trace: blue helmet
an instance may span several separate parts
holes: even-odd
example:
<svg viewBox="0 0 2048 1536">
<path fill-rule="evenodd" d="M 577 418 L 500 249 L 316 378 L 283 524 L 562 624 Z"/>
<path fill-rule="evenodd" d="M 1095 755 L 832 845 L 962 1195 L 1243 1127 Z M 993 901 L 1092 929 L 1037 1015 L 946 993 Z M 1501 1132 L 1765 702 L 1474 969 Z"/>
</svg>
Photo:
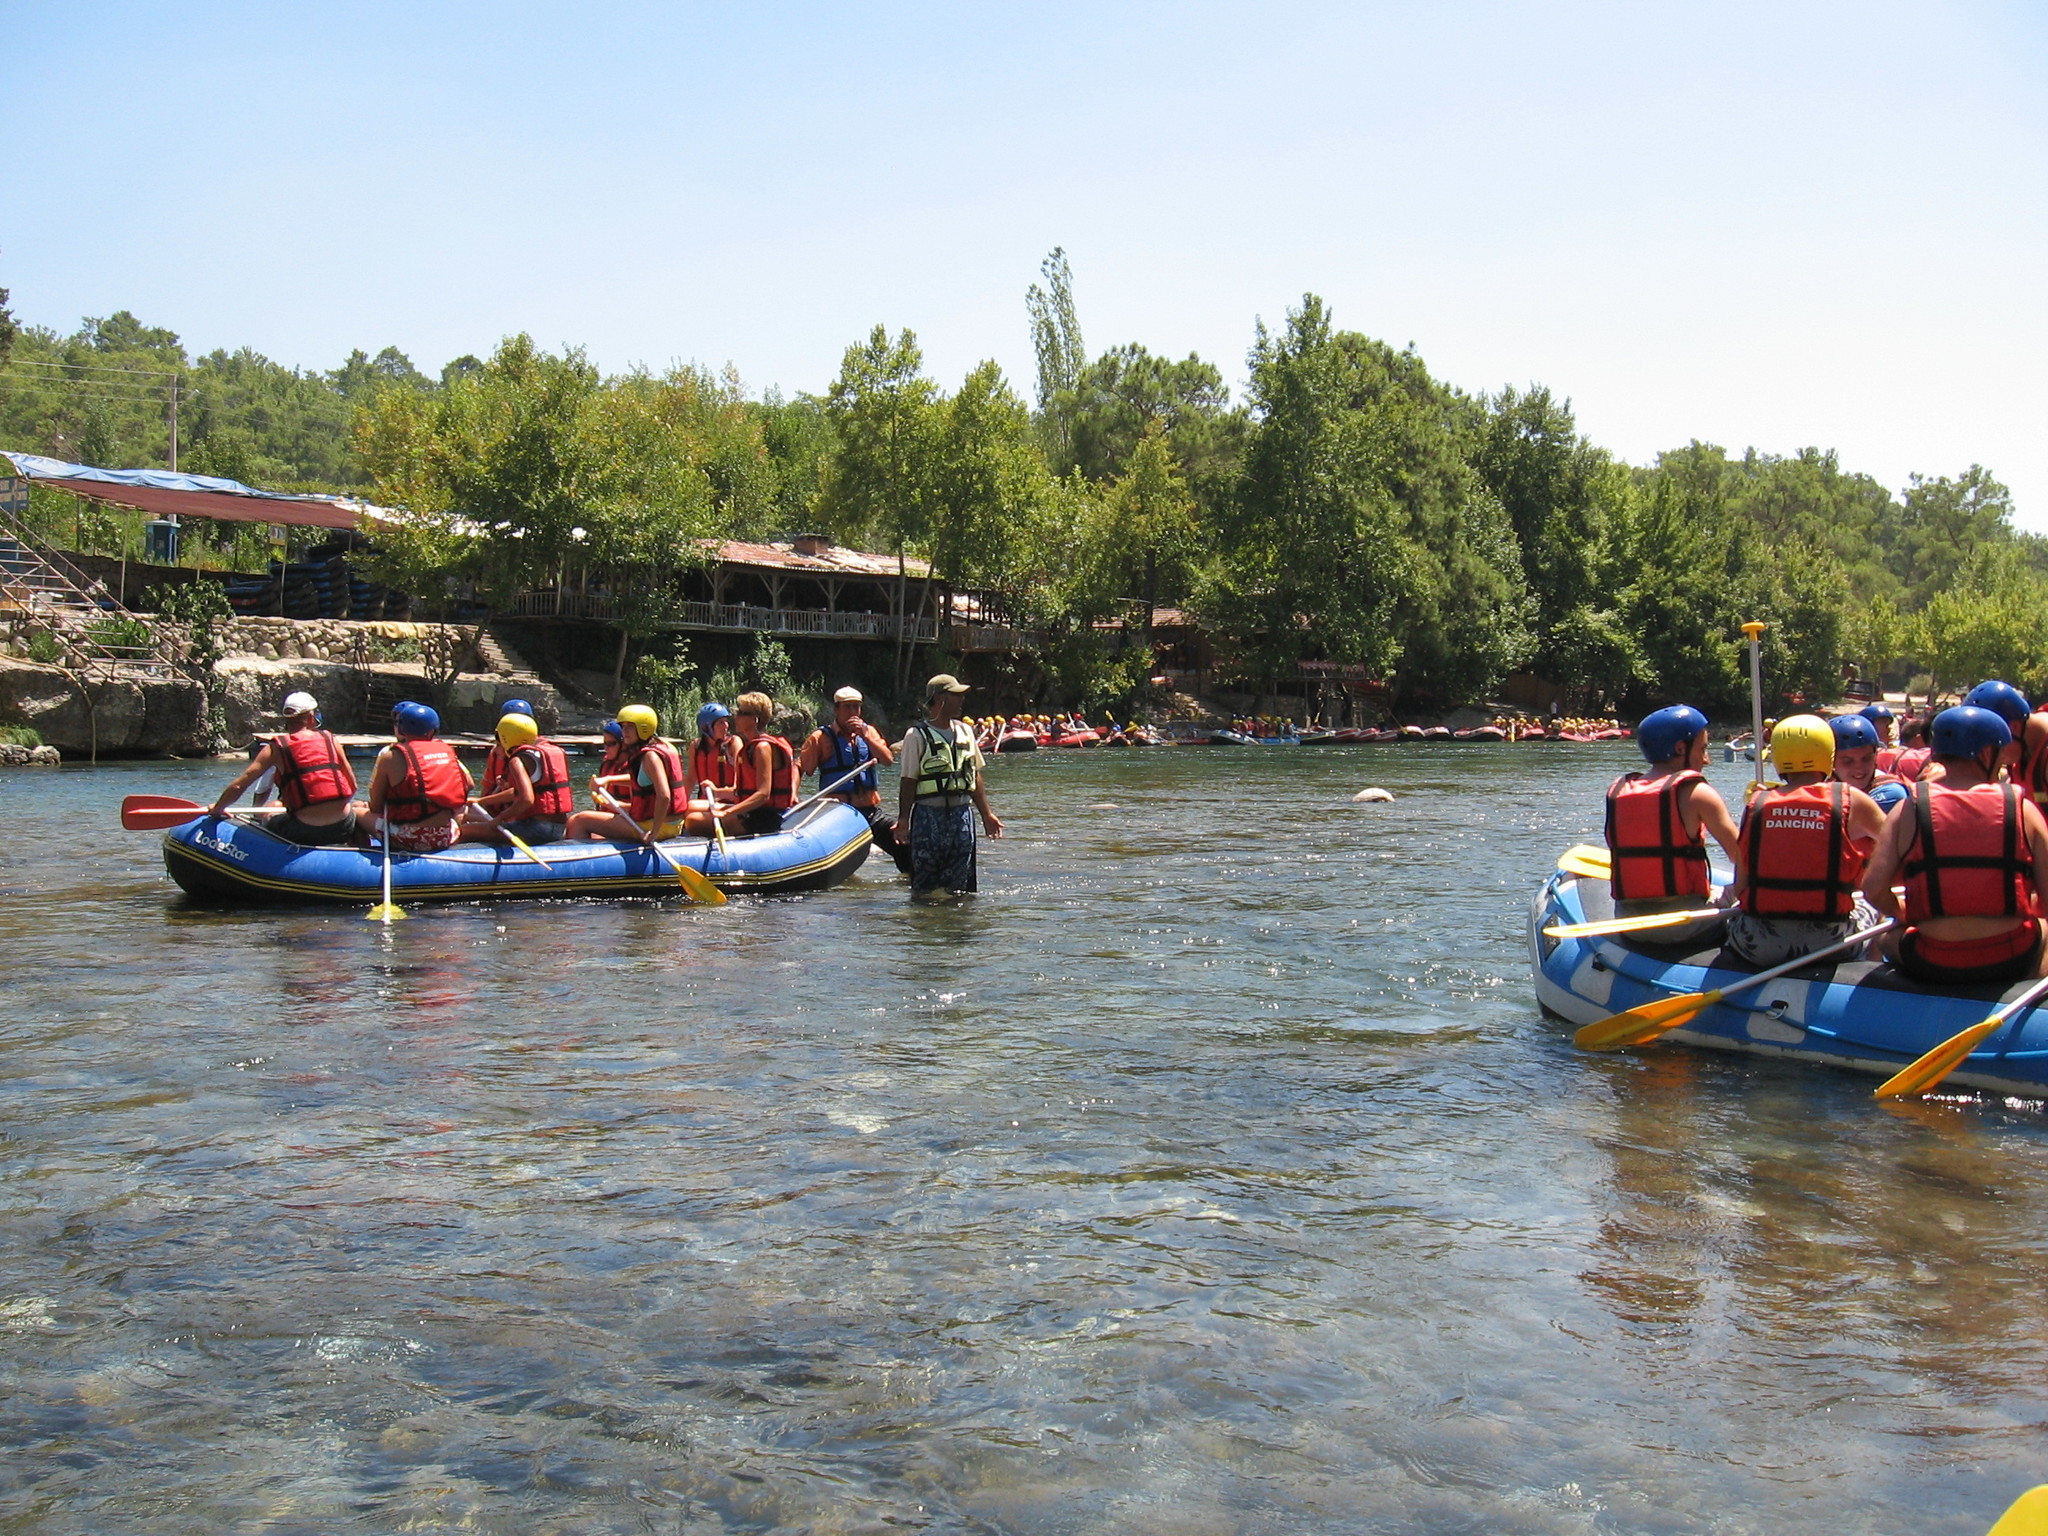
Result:
<svg viewBox="0 0 2048 1536">
<path fill-rule="evenodd" d="M 622 739 L 623 729 L 620 723 L 615 719 L 604 721 L 602 728 L 603 735 L 614 740 Z"/>
<path fill-rule="evenodd" d="M 514 698 L 506 701 L 500 706 L 500 715 L 520 715 L 530 718 L 535 718 L 535 710 L 529 701 Z"/>
<path fill-rule="evenodd" d="M 1700 711 L 1688 705 L 1674 705 L 1655 711 L 1640 722 L 1636 732 L 1639 747 L 1646 760 L 1653 764 L 1662 763 L 1672 758 L 1697 735 L 1708 729 L 1708 721 Z"/>
<path fill-rule="evenodd" d="M 1974 687 L 1964 699 L 1964 705 L 1985 709 L 1997 714 L 2010 725 L 2017 724 L 2026 718 L 2031 708 L 2026 698 L 2010 684 L 1996 680 L 1987 680 Z"/>
<path fill-rule="evenodd" d="M 730 711 L 721 703 L 713 701 L 705 704 L 697 711 L 696 724 L 701 736 L 708 736 L 717 721 L 730 718 Z"/>
<path fill-rule="evenodd" d="M 437 733 L 440 727 L 440 718 L 436 710 L 426 705 L 408 701 L 397 706 L 393 712 L 397 735 L 409 737 L 430 737 Z"/>
<path fill-rule="evenodd" d="M 1894 713 L 1887 705 L 1881 702 L 1874 702 L 1864 706 L 1857 712 L 1859 716 L 1874 723 L 1881 720 L 1891 720 L 1895 718 Z"/>
<path fill-rule="evenodd" d="M 1834 736 L 1837 752 L 1866 747 L 1877 748 L 1881 744 L 1877 730 L 1863 712 L 1858 714 L 1834 717 L 1829 723 Z"/>
<path fill-rule="evenodd" d="M 2003 748 L 2012 742 L 2012 732 L 2005 719 L 1987 708 L 1965 704 L 1944 710 L 1935 717 L 1932 726 L 1932 749 L 1935 755 L 1974 758 L 1987 748 Z"/>
</svg>

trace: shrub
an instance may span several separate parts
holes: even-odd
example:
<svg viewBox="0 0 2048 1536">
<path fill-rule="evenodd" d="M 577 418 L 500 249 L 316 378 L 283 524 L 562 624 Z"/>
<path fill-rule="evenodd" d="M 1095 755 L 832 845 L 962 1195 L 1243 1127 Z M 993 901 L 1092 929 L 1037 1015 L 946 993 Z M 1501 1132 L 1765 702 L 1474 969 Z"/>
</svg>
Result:
<svg viewBox="0 0 2048 1536">
<path fill-rule="evenodd" d="M 150 626 L 141 620 L 128 616 L 110 615 L 91 621 L 85 628 L 85 635 L 94 643 L 105 647 L 142 649 L 152 646 L 154 637 Z"/>
<path fill-rule="evenodd" d="M 19 726 L 0 726 L 0 744 L 31 748 L 40 747 L 43 743 L 38 731 L 33 727 L 23 725 Z"/>
<path fill-rule="evenodd" d="M 27 653 L 29 660 L 46 665 L 60 665 L 64 658 L 64 649 L 61 643 L 54 635 L 47 632 L 39 632 L 28 639 Z"/>
</svg>

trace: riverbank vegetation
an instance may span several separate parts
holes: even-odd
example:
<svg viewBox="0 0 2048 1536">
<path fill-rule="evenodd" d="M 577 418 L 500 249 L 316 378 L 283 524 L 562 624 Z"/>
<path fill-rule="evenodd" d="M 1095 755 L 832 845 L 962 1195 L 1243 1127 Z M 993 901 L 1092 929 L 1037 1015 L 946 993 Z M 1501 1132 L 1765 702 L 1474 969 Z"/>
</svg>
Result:
<svg viewBox="0 0 2048 1536">
<path fill-rule="evenodd" d="M 1215 679 L 1257 689 L 1318 661 L 1380 679 L 1398 707 L 1438 706 L 1485 697 L 1513 672 L 1535 673 L 1581 707 L 1679 699 L 1728 710 L 1746 695 L 1737 625 L 1766 621 L 1769 677 L 1786 693 L 1833 697 L 1849 669 L 1927 688 L 2004 675 L 2036 694 L 2048 689 L 2048 541 L 2015 530 L 2008 492 L 1982 467 L 1919 477 L 1895 492 L 1815 447 L 1783 455 L 1692 442 L 1630 466 L 1579 433 L 1569 402 L 1540 384 L 1476 394 L 1433 376 L 1418 354 L 1349 330 L 1311 294 L 1275 328 L 1253 331 L 1244 398 L 1234 400 L 1218 365 L 1129 343 L 1088 351 L 1065 258 L 1056 251 L 1025 301 L 1038 364 L 1031 401 L 990 362 L 949 389 L 929 374 L 913 332 L 880 327 L 847 348 L 837 377 L 816 394 L 749 396 L 736 376 L 695 369 L 604 375 L 579 352 L 546 353 L 522 335 L 428 377 L 392 348 L 321 374 L 287 369 L 248 351 L 188 359 L 175 336 L 121 313 L 66 335 L 24 326 L 0 375 L 0 441 L 95 463 L 162 462 L 162 401 L 66 388 L 91 365 L 181 372 L 190 437 L 180 465 L 273 486 L 358 490 L 406 514 L 382 541 L 386 580 L 428 594 L 457 581 L 489 599 L 547 580 L 566 567 L 631 572 L 628 629 L 651 633 L 669 574 L 693 559 L 698 540 L 818 530 L 871 549 L 928 559 L 950 586 L 982 595 L 986 613 L 1044 637 L 1019 685 L 1069 701 L 1114 705 L 1142 695 L 1153 664 L 1149 630 L 1161 608 L 1190 614 L 1213 644 Z"/>
</svg>

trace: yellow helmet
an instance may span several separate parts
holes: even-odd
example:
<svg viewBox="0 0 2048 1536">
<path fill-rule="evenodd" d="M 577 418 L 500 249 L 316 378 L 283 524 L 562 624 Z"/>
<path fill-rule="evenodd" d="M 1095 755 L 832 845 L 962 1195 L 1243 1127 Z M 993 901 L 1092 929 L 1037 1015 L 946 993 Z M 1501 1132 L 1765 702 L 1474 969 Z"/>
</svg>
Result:
<svg viewBox="0 0 2048 1536">
<path fill-rule="evenodd" d="M 536 722 L 531 716 L 509 712 L 500 718 L 495 729 L 496 740 L 504 751 L 511 752 L 530 744 L 537 739 L 539 734 Z"/>
<path fill-rule="evenodd" d="M 658 717 L 652 708 L 643 704 L 634 704 L 621 707 L 615 717 L 622 724 L 634 727 L 642 741 L 652 740 L 658 733 Z"/>
<path fill-rule="evenodd" d="M 1835 752 L 1833 730 L 1822 718 L 1810 714 L 1789 716 L 1777 722 L 1769 737 L 1769 748 L 1772 759 L 1780 773 L 1827 773 L 1832 770 Z"/>
</svg>

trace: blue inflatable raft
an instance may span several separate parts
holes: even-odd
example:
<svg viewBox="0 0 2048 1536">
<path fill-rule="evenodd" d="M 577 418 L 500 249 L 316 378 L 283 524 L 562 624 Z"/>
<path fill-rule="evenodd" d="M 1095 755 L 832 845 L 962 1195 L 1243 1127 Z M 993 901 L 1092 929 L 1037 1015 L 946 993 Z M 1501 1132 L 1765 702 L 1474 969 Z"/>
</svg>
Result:
<svg viewBox="0 0 2048 1536">
<path fill-rule="evenodd" d="M 469 843 L 436 854 L 397 854 L 392 861 L 393 899 L 403 902 L 674 895 L 677 875 L 653 850 L 633 843 L 579 842 L 537 846 L 538 864 L 513 848 Z M 252 822 L 207 817 L 175 828 L 164 837 L 164 857 L 169 874 L 184 891 L 203 900 L 251 904 L 318 902 L 370 904 L 381 899 L 382 853 L 354 848 L 306 848 L 280 840 Z M 830 888 L 849 878 L 868 856 L 871 831 L 862 813 L 837 801 L 821 801 L 794 814 L 791 828 L 775 834 L 728 840 L 722 850 L 697 837 L 667 841 L 661 845 L 677 862 L 701 872 L 728 894 L 779 894 Z"/>
<path fill-rule="evenodd" d="M 1885 962 L 1823 960 L 1710 1007 L 1661 1038 L 1665 1042 L 1815 1061 L 1888 1077 L 1939 1043 L 1983 1020 L 2005 999 L 2018 996 L 2030 983 L 1936 992 L 1907 981 Z M 1544 884 L 1532 904 L 1528 932 L 1537 998 L 1544 1011 L 1579 1027 L 1660 998 L 1727 987 L 1758 970 L 1719 949 L 1696 951 L 1650 945 L 1628 936 L 1552 939 L 1541 932 L 1547 926 L 1604 920 L 1614 915 L 1608 882 L 1560 871 Z M 2019 1011 L 1982 1043 L 1943 1084 L 2035 1098 L 2048 1097 L 2048 1015 L 2032 1007 Z"/>
</svg>

